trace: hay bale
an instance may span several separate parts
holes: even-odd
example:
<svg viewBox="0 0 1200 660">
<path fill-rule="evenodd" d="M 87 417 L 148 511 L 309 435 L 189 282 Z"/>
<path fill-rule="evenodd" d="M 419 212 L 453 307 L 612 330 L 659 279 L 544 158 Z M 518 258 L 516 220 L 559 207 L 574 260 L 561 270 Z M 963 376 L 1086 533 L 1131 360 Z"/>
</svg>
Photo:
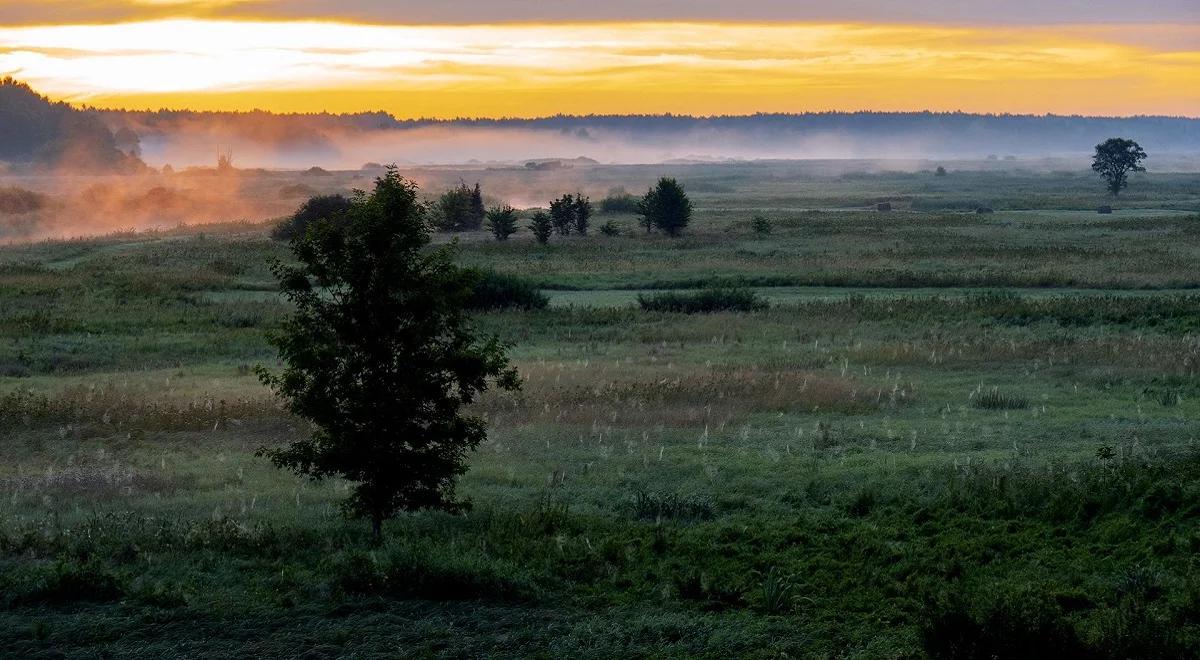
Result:
<svg viewBox="0 0 1200 660">
<path fill-rule="evenodd" d="M 888 201 L 883 203 L 879 203 L 876 208 L 878 212 L 888 212 L 892 211 L 892 206 Z"/>
<path fill-rule="evenodd" d="M 1105 206 L 1101 206 L 1097 209 L 1097 213 L 1107 215 L 1113 213 L 1113 207 L 1108 205 L 1103 205 Z"/>
</svg>

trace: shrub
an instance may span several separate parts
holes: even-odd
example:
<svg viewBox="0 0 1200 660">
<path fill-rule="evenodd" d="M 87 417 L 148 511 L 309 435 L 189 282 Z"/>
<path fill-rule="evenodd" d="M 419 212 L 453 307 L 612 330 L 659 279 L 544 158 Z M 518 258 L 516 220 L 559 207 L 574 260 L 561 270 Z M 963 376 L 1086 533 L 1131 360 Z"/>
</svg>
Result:
<svg viewBox="0 0 1200 660">
<path fill-rule="evenodd" d="M 601 214 L 636 213 L 638 210 L 638 198 L 622 190 L 615 190 L 599 202 L 599 210 Z"/>
<path fill-rule="evenodd" d="M 554 230 L 554 225 L 549 214 L 543 211 L 538 211 L 533 214 L 529 227 L 530 230 L 539 244 L 547 244 Z"/>
<path fill-rule="evenodd" d="M 653 311 L 687 313 L 707 313 L 723 311 L 749 312 L 764 309 L 769 305 L 750 289 L 725 288 L 727 289 L 707 289 L 695 292 L 669 292 L 648 296 L 639 294 L 638 303 L 644 311 Z"/>
<path fill-rule="evenodd" d="M 502 274 L 489 270 L 477 270 L 472 272 L 472 295 L 468 303 L 470 309 L 478 311 L 486 311 L 504 309 L 515 309 L 530 310 L 543 309 L 548 306 L 549 300 L 537 287 L 527 281 L 511 275 Z"/>
<path fill-rule="evenodd" d="M 559 234 L 564 236 L 569 235 L 576 226 L 576 215 L 577 209 L 574 196 L 567 194 L 551 202 L 549 208 L 549 212 L 552 223 Z"/>
<path fill-rule="evenodd" d="M 940 177 L 948 175 L 946 169 L 942 166 L 938 166 L 935 171 L 935 175 Z"/>
<path fill-rule="evenodd" d="M 487 227 L 498 241 L 507 241 L 509 236 L 517 232 L 517 213 L 515 209 L 506 204 L 505 205 L 492 208 L 487 213 Z"/>
<path fill-rule="evenodd" d="M 593 206 L 588 198 L 581 193 L 577 193 L 574 198 L 574 228 L 575 232 L 581 235 L 586 235 L 589 227 L 589 221 L 593 213 Z"/>
<path fill-rule="evenodd" d="M 608 237 L 617 237 L 620 233 L 620 228 L 611 220 L 609 220 L 599 228 L 601 234 Z"/>
<path fill-rule="evenodd" d="M 472 188 L 461 182 L 458 186 L 445 192 L 431 206 L 432 225 L 442 231 L 469 231 L 481 229 L 486 216 L 486 211 L 483 203 L 481 189 L 478 183 Z"/>
<path fill-rule="evenodd" d="M 338 194 L 334 195 L 314 196 L 307 200 L 291 217 L 284 220 L 274 228 L 271 235 L 274 240 L 289 241 L 296 237 L 304 235 L 312 224 L 320 220 L 326 219 L 335 220 L 351 207 L 350 199 Z"/>
<path fill-rule="evenodd" d="M 1022 592 L 992 597 L 977 605 L 979 599 L 968 599 L 961 595 L 944 596 L 928 605 L 921 632 L 922 645 L 931 658 L 979 658 L 1012 659 L 1040 657 L 1055 657 L 1061 660 L 1094 657 L 1054 601 L 1042 595 Z"/>
<path fill-rule="evenodd" d="M 764 216 L 760 215 L 755 215 L 751 220 L 751 227 L 754 232 L 758 234 L 770 234 L 773 228 L 771 221 Z"/>
</svg>

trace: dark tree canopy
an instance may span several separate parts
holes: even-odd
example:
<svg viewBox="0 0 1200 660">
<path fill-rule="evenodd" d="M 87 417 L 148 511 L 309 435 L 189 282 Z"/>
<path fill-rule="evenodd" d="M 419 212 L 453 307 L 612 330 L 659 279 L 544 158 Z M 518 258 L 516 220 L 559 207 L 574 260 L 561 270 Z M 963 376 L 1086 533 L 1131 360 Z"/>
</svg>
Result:
<svg viewBox="0 0 1200 660">
<path fill-rule="evenodd" d="M 295 213 L 278 224 L 272 231 L 272 239 L 283 241 L 289 241 L 304 234 L 312 224 L 319 220 L 325 219 L 338 222 L 342 216 L 351 206 L 351 201 L 342 194 L 313 196 L 303 203 Z"/>
<path fill-rule="evenodd" d="M 312 435 L 280 448 L 262 450 L 275 464 L 314 478 L 340 477 L 356 484 L 345 506 L 350 514 L 370 518 L 377 537 L 384 521 L 400 512 L 430 508 L 456 511 L 465 505 L 455 495 L 456 478 L 466 471 L 466 454 L 486 437 L 485 421 L 464 414 L 462 409 L 492 384 L 511 390 L 519 387 L 518 374 L 506 359 L 506 346 L 497 339 L 478 336 L 465 311 L 472 294 L 473 275 L 453 265 L 451 247 L 432 249 L 423 206 L 417 200 L 417 187 L 389 168 L 370 194 L 357 192 L 340 223 L 321 218 L 290 244 L 298 265 L 275 262 L 272 269 L 296 311 L 271 339 L 286 367 L 279 375 L 259 368 L 260 377 L 284 400 L 290 411 L 314 424 Z"/>
<path fill-rule="evenodd" d="M 567 194 L 551 202 L 549 206 L 549 213 L 552 223 L 559 234 L 565 236 L 570 234 L 574 229 L 576 225 L 576 207 L 573 195 Z"/>
<path fill-rule="evenodd" d="M 539 244 L 547 244 L 554 230 L 554 225 L 549 214 L 544 211 L 537 211 L 532 215 L 529 228 L 532 233 Z"/>
<path fill-rule="evenodd" d="M 589 198 L 585 196 L 581 193 L 577 193 L 574 198 L 574 226 L 575 232 L 581 235 L 587 235 L 589 227 L 590 219 L 593 214 L 593 206 Z"/>
<path fill-rule="evenodd" d="M 1108 191 L 1116 197 L 1127 185 L 1129 172 L 1144 172 L 1145 168 L 1140 165 L 1141 161 L 1147 158 L 1147 154 L 1136 141 L 1120 138 L 1112 138 L 1096 146 L 1095 154 L 1092 169 L 1099 174 L 1105 180 Z"/>
<path fill-rule="evenodd" d="M 495 207 L 487 211 L 486 215 L 487 219 L 487 226 L 489 230 L 498 241 L 505 241 L 518 230 L 517 223 L 517 211 L 509 205 L 504 205 Z"/>
<path fill-rule="evenodd" d="M 122 151 L 115 136 L 96 113 L 79 110 L 65 103 L 51 101 L 35 92 L 27 85 L 8 77 L 0 79 L 0 160 L 89 173 L 137 173 L 147 168 L 132 148 Z"/>
<path fill-rule="evenodd" d="M 487 213 L 484 208 L 481 189 L 478 182 L 473 189 L 461 182 L 457 187 L 451 189 L 442 194 L 434 206 L 432 220 L 437 229 L 444 231 L 469 231 L 481 229 Z"/>
<path fill-rule="evenodd" d="M 644 195 L 639 204 L 638 212 L 642 217 L 641 223 L 649 231 L 656 228 L 670 236 L 678 236 L 690 222 L 692 213 L 692 205 L 681 185 L 673 178 L 664 177 Z"/>
</svg>

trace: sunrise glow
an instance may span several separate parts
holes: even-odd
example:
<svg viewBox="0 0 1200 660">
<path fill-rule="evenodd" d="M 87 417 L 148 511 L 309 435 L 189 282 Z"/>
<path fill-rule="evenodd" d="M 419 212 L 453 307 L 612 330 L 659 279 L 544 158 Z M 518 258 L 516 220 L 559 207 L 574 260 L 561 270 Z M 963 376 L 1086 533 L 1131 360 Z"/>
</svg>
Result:
<svg viewBox="0 0 1200 660">
<path fill-rule="evenodd" d="M 382 109 L 400 116 L 543 116 L 558 113 L 646 113 L 731 114 L 833 110 L 958 110 L 982 112 L 1200 115 L 1200 51 L 1197 27 L 1161 25 L 988 28 L 852 23 L 770 23 L 656 22 L 454 26 L 363 25 L 346 22 L 188 19 L 87 25 L 39 25 L 0 27 L 0 75 L 14 75 L 55 98 L 107 107 L 346 112 Z"/>
</svg>

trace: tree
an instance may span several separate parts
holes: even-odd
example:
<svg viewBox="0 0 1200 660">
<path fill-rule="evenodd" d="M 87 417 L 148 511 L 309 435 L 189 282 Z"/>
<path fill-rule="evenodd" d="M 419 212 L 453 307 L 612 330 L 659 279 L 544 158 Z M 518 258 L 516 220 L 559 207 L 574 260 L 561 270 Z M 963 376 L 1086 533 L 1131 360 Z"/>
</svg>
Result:
<svg viewBox="0 0 1200 660">
<path fill-rule="evenodd" d="M 381 538 L 382 522 L 400 512 L 424 509 L 459 510 L 469 505 L 455 497 L 456 478 L 466 471 L 465 457 L 487 434 L 484 420 L 464 415 L 462 409 L 492 384 L 510 390 L 519 388 L 518 374 L 505 357 L 507 346 L 494 337 L 480 338 L 470 323 L 466 306 L 471 294 L 472 276 L 453 264 L 453 246 L 429 249 L 430 237 L 416 185 L 400 177 L 393 167 L 377 180 L 371 194 L 357 191 L 340 224 L 322 218 L 290 245 L 298 265 L 275 261 L 271 268 L 295 311 L 270 339 L 287 367 L 278 375 L 259 367 L 259 377 L 284 400 L 289 411 L 313 423 L 312 434 L 280 448 L 259 450 L 276 465 L 316 479 L 338 476 L 355 484 L 343 508 L 351 515 L 370 518 L 375 539 Z"/>
<path fill-rule="evenodd" d="M 581 193 L 577 193 L 574 198 L 574 226 L 576 233 L 583 235 L 587 235 L 589 225 L 589 221 L 593 213 L 593 207 L 589 198 L 585 196 Z"/>
<path fill-rule="evenodd" d="M 486 216 L 486 212 L 483 200 L 480 184 L 477 181 L 471 194 L 470 211 L 470 222 L 476 227 L 481 226 Z"/>
<path fill-rule="evenodd" d="M 463 181 L 458 186 L 447 191 L 440 196 L 433 209 L 433 224 L 441 231 L 467 231 L 480 229 L 487 213 L 483 209 L 481 192 L 477 183 L 474 190 L 468 187 Z M 476 204 L 478 194 L 478 207 Z"/>
<path fill-rule="evenodd" d="M 947 175 L 947 170 L 942 166 L 938 166 L 935 171 L 935 175 L 941 177 Z"/>
<path fill-rule="evenodd" d="M 529 228 L 534 235 L 538 243 L 543 244 L 547 244 L 553 232 L 554 228 L 550 215 L 543 211 L 537 211 L 532 216 Z"/>
<path fill-rule="evenodd" d="M 508 240 L 509 236 L 517 232 L 517 212 L 512 206 L 506 205 L 494 207 L 486 212 L 488 228 L 499 242 Z"/>
<path fill-rule="evenodd" d="M 1108 191 L 1115 197 L 1127 186 L 1129 172 L 1144 172 L 1145 168 L 1140 165 L 1141 161 L 1149 157 L 1136 141 L 1119 138 L 1112 138 L 1096 146 L 1092 169 L 1100 175 L 1106 182 Z"/>
<path fill-rule="evenodd" d="M 303 203 L 291 217 L 285 219 L 274 228 L 271 235 L 273 239 L 281 241 L 289 241 L 305 234 L 310 226 L 319 220 L 326 219 L 337 222 L 341 217 L 351 206 L 351 200 L 339 194 L 313 196 Z"/>
<path fill-rule="evenodd" d="M 638 212 L 642 217 L 642 225 L 646 227 L 648 232 L 652 229 L 658 229 L 670 236 L 678 236 L 690 222 L 692 211 L 692 205 L 681 185 L 673 178 L 662 177 L 656 185 L 649 190 L 640 202 Z"/>
<path fill-rule="evenodd" d="M 565 236 L 570 234 L 575 225 L 576 209 L 574 197 L 568 194 L 561 197 L 551 202 L 549 207 L 549 211 L 552 222 L 559 234 Z"/>
</svg>

